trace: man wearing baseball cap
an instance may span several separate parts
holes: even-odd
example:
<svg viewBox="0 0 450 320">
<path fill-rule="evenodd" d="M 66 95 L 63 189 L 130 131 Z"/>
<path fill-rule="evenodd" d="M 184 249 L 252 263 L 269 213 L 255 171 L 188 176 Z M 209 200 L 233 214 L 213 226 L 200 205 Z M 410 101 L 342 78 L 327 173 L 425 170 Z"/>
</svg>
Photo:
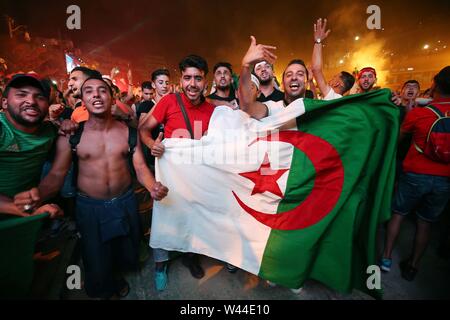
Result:
<svg viewBox="0 0 450 320">
<path fill-rule="evenodd" d="M 15 74 L 7 85 L 2 97 L 2 107 L 4 112 L 0 112 L 0 213 L 19 216 L 27 216 L 31 213 L 36 214 L 48 212 L 53 218 L 62 213 L 57 205 L 45 205 L 38 208 L 32 207 L 17 207 L 12 200 L 15 194 L 28 190 L 38 185 L 42 167 L 55 140 L 57 135 L 56 129 L 51 123 L 44 120 L 48 113 L 50 88 L 35 74 Z"/>
</svg>

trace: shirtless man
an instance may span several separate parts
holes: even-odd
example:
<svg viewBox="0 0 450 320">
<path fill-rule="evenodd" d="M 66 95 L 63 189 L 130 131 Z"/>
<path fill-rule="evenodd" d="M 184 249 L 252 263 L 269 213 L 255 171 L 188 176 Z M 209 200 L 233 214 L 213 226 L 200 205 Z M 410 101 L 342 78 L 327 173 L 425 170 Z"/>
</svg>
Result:
<svg viewBox="0 0 450 320">
<path fill-rule="evenodd" d="M 111 114 L 111 106 L 113 102 L 111 89 L 102 78 L 88 78 L 81 87 L 82 100 L 89 113 L 89 119 L 81 125 L 82 135 L 77 133 L 70 138 L 62 135 L 57 142 L 56 158 L 48 176 L 42 180 L 38 187 L 39 201 L 52 197 L 61 187 L 72 160 L 72 152 L 76 153 L 78 164 L 77 186 L 78 192 L 76 206 L 77 224 L 81 237 L 82 252 L 85 269 L 85 288 L 88 296 L 108 299 L 116 295 L 123 297 L 128 293 L 129 287 L 125 280 L 115 272 L 136 269 L 138 264 L 139 243 L 141 239 L 141 231 L 140 218 L 137 212 L 136 200 L 131 186 L 132 178 L 129 163 L 132 163 L 139 181 L 151 194 L 155 200 L 160 200 L 167 195 L 168 189 L 155 180 L 144 160 L 139 139 L 136 139 L 136 150 L 130 150 L 132 145 L 129 141 L 129 134 L 133 132 L 124 123 L 114 119 Z M 30 196 L 31 191 L 17 195 L 15 201 L 22 204 L 32 204 L 33 200 Z M 79 144 L 74 143 L 75 136 L 79 136 Z"/>
</svg>

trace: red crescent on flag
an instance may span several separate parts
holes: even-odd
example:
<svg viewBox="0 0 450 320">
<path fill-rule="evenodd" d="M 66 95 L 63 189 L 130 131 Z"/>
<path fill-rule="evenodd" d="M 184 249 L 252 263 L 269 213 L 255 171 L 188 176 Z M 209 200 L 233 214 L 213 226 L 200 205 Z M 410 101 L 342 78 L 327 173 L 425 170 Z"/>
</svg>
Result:
<svg viewBox="0 0 450 320">
<path fill-rule="evenodd" d="M 285 230 L 293 230 L 306 228 L 318 222 L 333 210 L 341 194 L 344 180 L 344 170 L 341 159 L 337 151 L 330 143 L 319 137 L 300 131 L 281 131 L 277 136 L 273 137 L 271 135 L 255 140 L 252 144 L 260 140 L 269 141 L 277 141 L 289 143 L 304 153 L 311 160 L 316 172 L 316 176 L 313 188 L 310 194 L 296 207 L 288 211 L 275 214 L 271 214 L 260 212 L 248 206 L 233 192 L 234 197 L 242 208 L 260 222 L 274 229 Z"/>
</svg>

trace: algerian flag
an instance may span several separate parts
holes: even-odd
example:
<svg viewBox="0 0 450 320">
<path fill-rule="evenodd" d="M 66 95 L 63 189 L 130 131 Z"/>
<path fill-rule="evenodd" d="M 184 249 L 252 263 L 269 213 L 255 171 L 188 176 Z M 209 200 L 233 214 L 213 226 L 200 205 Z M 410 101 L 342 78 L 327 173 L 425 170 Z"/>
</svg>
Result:
<svg viewBox="0 0 450 320">
<path fill-rule="evenodd" d="M 390 217 L 390 205 L 395 169 L 395 156 L 399 122 L 399 109 L 391 103 L 389 90 L 381 90 L 364 94 L 354 95 L 331 101 L 300 99 L 293 102 L 277 115 L 258 121 L 248 117 L 245 113 L 224 107 L 216 108 L 210 122 L 208 135 L 199 140 L 179 139 L 164 139 L 166 150 L 164 156 L 156 162 L 156 178 L 170 189 L 168 196 L 154 205 L 150 245 L 154 248 L 199 253 L 227 262 L 270 281 L 291 288 L 301 287 L 306 279 L 315 279 L 340 292 L 349 292 L 355 287 L 377 297 L 381 291 L 367 289 L 366 282 L 368 278 L 367 267 L 376 264 L 375 249 L 377 225 Z M 278 131 L 279 127 L 297 118 L 298 130 Z"/>
</svg>

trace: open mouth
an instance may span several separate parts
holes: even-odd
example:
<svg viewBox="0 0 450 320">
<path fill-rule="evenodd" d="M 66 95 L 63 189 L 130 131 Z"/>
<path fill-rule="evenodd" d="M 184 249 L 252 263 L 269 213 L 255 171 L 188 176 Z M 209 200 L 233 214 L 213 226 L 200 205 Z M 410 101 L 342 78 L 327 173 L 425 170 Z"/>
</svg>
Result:
<svg viewBox="0 0 450 320">
<path fill-rule="evenodd" d="M 196 95 L 199 91 L 200 90 L 194 89 L 188 89 L 186 90 L 189 95 Z"/>
<path fill-rule="evenodd" d="M 40 115 L 40 110 L 39 110 L 35 108 L 26 108 L 25 110 L 24 108 L 24 113 L 29 116 L 34 117 L 35 117 Z"/>
<path fill-rule="evenodd" d="M 289 86 L 290 89 L 294 90 L 298 90 L 300 87 L 301 86 L 297 83 L 291 83 Z"/>
<path fill-rule="evenodd" d="M 93 106 L 97 107 L 102 106 L 105 104 L 101 101 L 94 101 L 93 104 Z"/>
</svg>

